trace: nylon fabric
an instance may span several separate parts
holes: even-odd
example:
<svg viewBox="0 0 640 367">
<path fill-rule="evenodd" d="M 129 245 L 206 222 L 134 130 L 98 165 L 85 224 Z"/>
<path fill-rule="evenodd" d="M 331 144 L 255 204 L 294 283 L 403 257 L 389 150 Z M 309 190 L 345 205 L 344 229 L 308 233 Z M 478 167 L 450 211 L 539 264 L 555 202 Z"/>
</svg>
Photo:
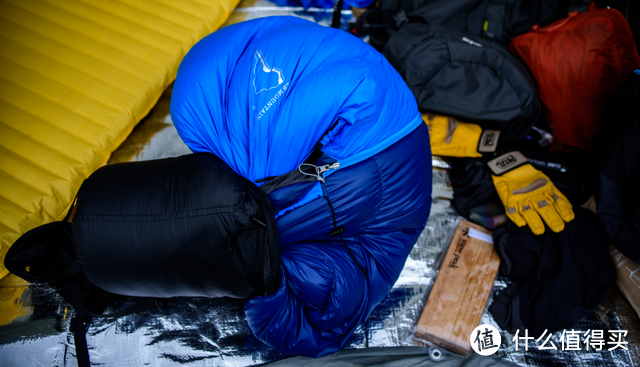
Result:
<svg viewBox="0 0 640 367">
<path fill-rule="evenodd" d="M 629 25 L 623 15 L 616 9 L 596 9 L 593 3 L 589 10 L 583 13 L 570 12 L 569 17 L 557 21 L 545 27 L 534 27 L 532 31 L 514 38 L 510 46 L 511 51 L 522 58 L 529 67 L 538 85 L 544 113 L 558 141 L 562 144 L 585 149 L 595 149 L 603 107 L 615 90 L 633 73 L 633 69 L 640 67 L 640 58 Z"/>
<path fill-rule="evenodd" d="M 415 367 L 514 367 L 518 365 L 495 356 L 488 357 L 475 354 L 463 359 L 453 355 L 445 355 L 442 360 L 434 361 L 429 355 L 429 349 L 422 347 L 408 347 L 376 347 L 361 349 L 350 349 L 338 352 L 320 359 L 311 359 L 304 357 L 294 357 L 255 366 L 257 367 L 297 367 L 301 366 L 310 367 L 409 367 Z"/>
<path fill-rule="evenodd" d="M 525 136 L 539 116 L 540 107 L 534 82 L 523 64 L 505 48 L 496 42 L 465 34 L 452 32 L 438 25 L 418 23 L 408 23 L 400 28 L 390 39 L 384 49 L 384 54 L 403 77 L 416 98 L 420 111 L 424 113 L 434 113 L 456 118 L 467 123 L 475 123 L 484 128 L 500 130 L 505 138 L 511 140 L 519 140 Z"/>
<path fill-rule="evenodd" d="M 192 48 L 182 62 L 172 95 L 171 114 L 179 134 L 193 152 L 211 152 L 223 159 L 239 174 L 251 180 L 284 174 L 296 168 L 311 152 L 315 144 L 332 125 L 337 124 L 322 140 L 323 152 L 338 161 L 368 150 L 383 149 L 394 143 L 387 138 L 393 136 L 398 140 L 417 127 L 422 122 L 413 97 L 398 74 L 379 53 L 362 41 L 342 31 L 324 27 L 296 17 L 273 17 L 254 20 L 226 27 L 206 37 Z"/>
<path fill-rule="evenodd" d="M 3 0 L 0 4 L 0 112 L 0 264 L 9 248 L 20 235 L 35 227 L 62 218 L 83 180 L 108 160 L 109 156 L 153 106 L 165 88 L 173 81 L 181 59 L 195 42 L 223 24 L 239 0 L 225 0 L 208 3 L 190 0 L 171 1 L 159 0 L 104 2 L 88 2 L 64 0 L 23 1 Z M 0 278 L 8 271 L 0 265 Z"/>
<path fill-rule="evenodd" d="M 208 152 L 158 160 L 112 164 L 100 168 L 84 181 L 77 195 L 78 199 L 73 220 L 74 248 L 85 275 L 92 283 L 107 291 L 125 296 L 168 298 L 175 297 L 244 298 L 272 293 L 279 284 L 280 261 L 273 206 L 265 193 L 250 182 L 236 174 L 217 157 Z"/>
<path fill-rule="evenodd" d="M 241 175 L 253 181 L 290 172 L 306 159 L 322 136 L 322 153 L 317 165 L 340 162 L 340 168 L 325 172 L 325 183 L 291 185 L 271 192 L 270 197 L 287 206 L 279 212 L 276 220 L 281 250 L 283 276 L 281 285 L 272 295 L 246 300 L 245 311 L 249 327 L 259 339 L 283 353 L 317 357 L 339 350 L 377 304 L 387 295 L 398 276 L 410 251 L 426 223 L 431 203 L 431 165 L 428 130 L 421 118 L 414 97 L 402 79 L 381 54 L 362 41 L 340 30 L 323 27 L 295 17 L 273 17 L 254 20 L 227 27 L 205 38 L 190 51 L 180 67 L 172 95 L 171 114 L 180 135 L 193 152 L 213 152 Z M 344 226 L 343 241 L 328 234 L 335 228 L 329 204 L 323 196 L 330 200 L 335 212 L 336 227 Z"/>
<path fill-rule="evenodd" d="M 544 25 L 566 16 L 566 10 L 569 5 L 569 0 L 458 0 L 454 1 L 446 0 L 386 0 L 377 5 L 380 12 L 373 12 L 367 15 L 366 22 L 360 20 L 360 25 L 355 27 L 354 31 L 359 35 L 367 34 L 371 36 L 369 42 L 381 50 L 388 40 L 402 25 L 402 19 L 410 21 L 442 26 L 452 32 L 459 33 L 483 39 L 489 39 L 497 42 L 506 47 L 514 37 L 529 32 L 531 27 L 537 24 Z M 580 7 L 573 1 L 572 7 Z"/>
<path fill-rule="evenodd" d="M 372 158 L 330 175 L 322 186 L 325 195 L 330 199 L 335 210 L 338 225 L 344 226 L 346 231 L 342 236 L 358 262 L 369 272 L 366 278 L 339 240 L 333 239 L 327 234 L 334 226 L 326 199 L 319 198 L 286 214 L 277 220 L 283 267 L 283 282 L 278 291 L 267 297 L 258 297 L 245 301 L 245 310 L 250 328 L 258 338 L 284 353 L 315 357 L 332 353 L 340 349 L 373 309 L 387 294 L 397 279 L 407 257 L 425 224 L 430 210 L 431 194 L 431 163 L 429 158 L 427 128 L 424 124 L 398 143 Z"/>
</svg>

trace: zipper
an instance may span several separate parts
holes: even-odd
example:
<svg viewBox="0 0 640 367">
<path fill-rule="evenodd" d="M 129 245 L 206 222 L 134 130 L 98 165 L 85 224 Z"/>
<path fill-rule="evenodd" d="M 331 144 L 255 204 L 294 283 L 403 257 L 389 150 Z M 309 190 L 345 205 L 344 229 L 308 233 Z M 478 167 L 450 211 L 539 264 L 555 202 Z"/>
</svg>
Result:
<svg viewBox="0 0 640 367">
<path fill-rule="evenodd" d="M 333 163 L 338 165 L 335 169 L 323 171 L 322 178 L 324 179 L 337 170 L 351 166 L 367 159 L 377 154 L 386 149 L 411 133 L 423 123 L 421 113 L 416 118 L 404 128 L 400 131 L 396 133 L 396 136 L 392 136 L 392 141 L 388 144 L 384 144 L 384 141 L 380 144 L 370 151 L 364 151 L 335 163 Z"/>
<path fill-rule="evenodd" d="M 309 176 L 316 177 L 318 181 L 325 182 L 325 179 L 323 178 L 323 174 L 328 171 L 340 168 L 341 166 L 340 162 L 337 162 L 329 164 L 320 166 L 316 166 L 312 164 L 307 163 L 303 163 L 298 166 L 298 170 L 301 174 Z M 316 173 L 308 173 L 303 171 L 303 167 L 311 167 Z"/>
</svg>

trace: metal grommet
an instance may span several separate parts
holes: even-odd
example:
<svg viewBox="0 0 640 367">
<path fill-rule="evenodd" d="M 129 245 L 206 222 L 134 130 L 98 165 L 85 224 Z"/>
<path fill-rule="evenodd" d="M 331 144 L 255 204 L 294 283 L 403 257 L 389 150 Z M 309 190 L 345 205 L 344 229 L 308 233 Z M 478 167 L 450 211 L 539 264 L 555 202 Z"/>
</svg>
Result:
<svg viewBox="0 0 640 367">
<path fill-rule="evenodd" d="M 446 354 L 444 351 L 437 347 L 430 347 L 429 350 L 429 354 L 430 358 L 434 361 L 440 361 L 444 359 Z"/>
</svg>

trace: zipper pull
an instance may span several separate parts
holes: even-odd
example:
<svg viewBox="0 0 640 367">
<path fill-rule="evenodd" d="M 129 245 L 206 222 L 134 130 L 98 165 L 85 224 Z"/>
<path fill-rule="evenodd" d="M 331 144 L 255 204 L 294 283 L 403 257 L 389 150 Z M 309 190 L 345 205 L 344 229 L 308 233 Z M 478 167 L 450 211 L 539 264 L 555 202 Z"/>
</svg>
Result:
<svg viewBox="0 0 640 367">
<path fill-rule="evenodd" d="M 266 224 L 254 217 L 253 216 L 252 221 L 253 221 L 257 223 L 263 227 L 266 228 L 267 226 Z"/>
<path fill-rule="evenodd" d="M 304 175 L 316 177 L 318 181 L 325 182 L 325 180 L 322 176 L 323 173 L 332 169 L 335 169 L 340 167 L 340 162 L 336 162 L 334 163 L 320 166 L 316 166 L 312 164 L 304 163 L 300 164 L 298 168 L 299 172 Z M 315 171 L 315 175 L 313 174 L 307 173 L 302 170 L 303 165 L 304 166 L 308 166 L 312 167 Z"/>
<path fill-rule="evenodd" d="M 340 167 L 340 163 L 339 162 L 335 162 L 335 163 L 325 165 L 316 167 L 316 171 L 318 175 L 318 176 L 322 177 L 322 175 L 323 173 L 332 169 L 336 169 Z"/>
</svg>

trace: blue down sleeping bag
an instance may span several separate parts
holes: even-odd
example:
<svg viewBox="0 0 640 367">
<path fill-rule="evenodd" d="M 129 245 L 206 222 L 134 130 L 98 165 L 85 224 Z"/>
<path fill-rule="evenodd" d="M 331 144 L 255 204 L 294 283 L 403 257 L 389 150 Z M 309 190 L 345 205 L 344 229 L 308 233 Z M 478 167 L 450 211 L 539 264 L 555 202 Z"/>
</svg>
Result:
<svg viewBox="0 0 640 367">
<path fill-rule="evenodd" d="M 193 152 L 209 152 L 218 156 L 239 174 L 253 181 L 290 172 L 307 160 L 318 142 L 322 144 L 321 155 L 315 165 L 339 163 L 339 167 L 321 173 L 322 180 L 298 183 L 275 190 L 268 195 L 275 205 L 283 275 L 279 288 L 272 295 L 245 300 L 247 323 L 258 338 L 283 353 L 317 357 L 336 351 L 346 344 L 350 336 L 391 289 L 428 218 L 431 201 L 431 158 L 428 131 L 419 114 L 414 97 L 399 75 L 378 52 L 364 42 L 343 31 L 325 27 L 294 17 L 271 17 L 253 20 L 226 27 L 204 38 L 191 49 L 181 64 L 172 94 L 171 115 L 181 137 Z M 339 227 L 345 228 L 343 234 L 331 237 L 329 232 Z"/>
</svg>

